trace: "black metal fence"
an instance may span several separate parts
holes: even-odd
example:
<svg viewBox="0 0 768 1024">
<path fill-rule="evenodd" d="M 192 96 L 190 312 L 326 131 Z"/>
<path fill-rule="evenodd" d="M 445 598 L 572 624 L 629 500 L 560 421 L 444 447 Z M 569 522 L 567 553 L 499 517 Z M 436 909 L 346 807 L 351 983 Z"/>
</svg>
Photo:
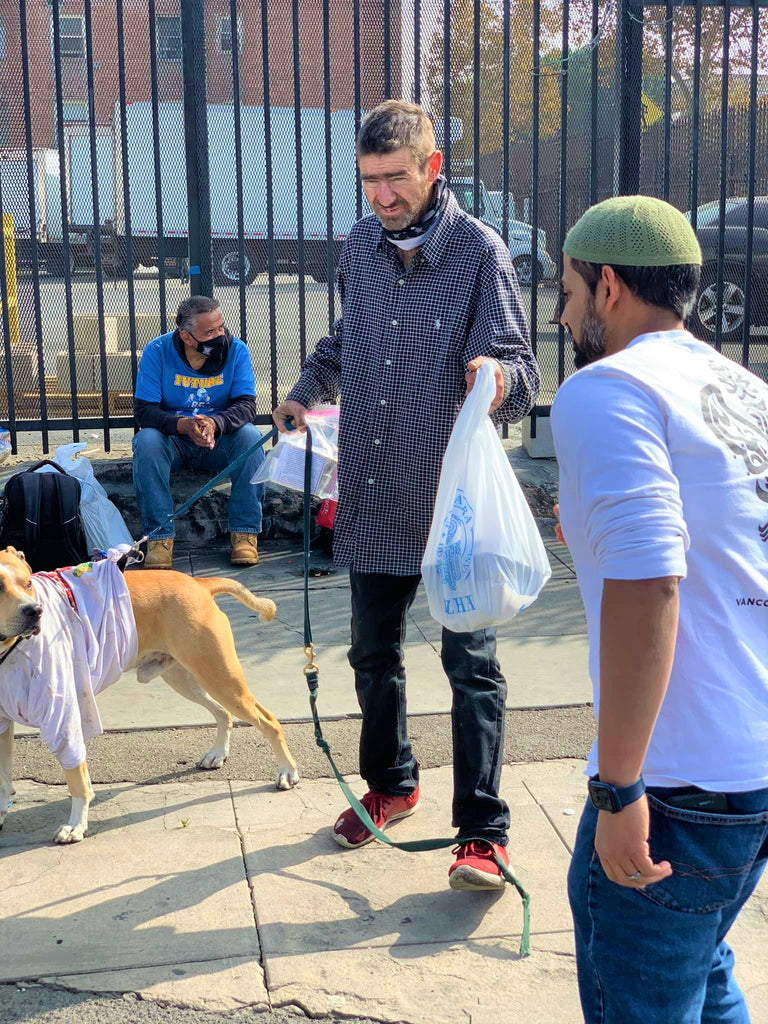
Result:
<svg viewBox="0 0 768 1024">
<path fill-rule="evenodd" d="M 51 431 L 101 431 L 108 450 L 113 430 L 131 429 L 131 396 L 143 345 L 172 326 L 176 305 L 189 292 L 217 293 L 228 325 L 250 347 L 263 422 L 297 377 L 302 361 L 339 312 L 333 272 L 345 234 L 366 208 L 354 162 L 354 134 L 365 111 L 390 95 L 413 99 L 432 112 L 452 189 L 464 206 L 503 234 L 519 272 L 544 381 L 538 412 L 545 412 L 560 381 L 573 370 L 569 342 L 557 321 L 561 242 L 567 229 L 590 204 L 615 193 L 641 191 L 667 198 L 691 215 L 707 261 L 691 328 L 719 348 L 768 377 L 768 2 L 689 0 L 288 0 L 117 0 L 21 0 L 0 7 L 6 45 L 0 66 L 0 205 L 5 261 L 0 261 L 3 349 L 0 361 L 0 420 L 13 437 L 31 431 L 48 451 Z"/>
</svg>

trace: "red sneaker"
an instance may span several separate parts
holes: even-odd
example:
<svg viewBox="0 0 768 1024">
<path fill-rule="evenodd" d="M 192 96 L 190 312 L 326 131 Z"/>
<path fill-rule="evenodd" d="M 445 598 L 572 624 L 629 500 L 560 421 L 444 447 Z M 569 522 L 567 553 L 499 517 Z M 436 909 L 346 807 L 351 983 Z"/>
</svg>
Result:
<svg viewBox="0 0 768 1024">
<path fill-rule="evenodd" d="M 361 802 L 377 827 L 382 830 L 390 822 L 409 816 L 415 812 L 419 803 L 419 789 L 418 784 L 414 792 L 406 796 L 389 795 L 370 790 L 363 796 Z M 347 848 L 356 848 L 371 842 L 375 837 L 358 818 L 356 813 L 351 807 L 342 813 L 334 825 L 333 836 L 339 844 Z"/>
<path fill-rule="evenodd" d="M 499 890 L 504 888 L 505 880 L 495 859 L 495 855 L 499 855 L 504 864 L 509 867 L 509 857 L 504 847 L 486 840 L 469 840 L 458 845 L 451 851 L 456 855 L 456 859 L 449 871 L 449 886 L 455 890 Z"/>
</svg>

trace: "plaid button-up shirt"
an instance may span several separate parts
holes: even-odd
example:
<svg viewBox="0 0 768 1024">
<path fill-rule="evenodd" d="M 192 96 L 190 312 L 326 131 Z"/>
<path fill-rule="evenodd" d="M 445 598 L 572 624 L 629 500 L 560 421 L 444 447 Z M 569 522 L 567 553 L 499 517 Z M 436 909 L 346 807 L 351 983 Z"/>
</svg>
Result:
<svg viewBox="0 0 768 1024">
<path fill-rule="evenodd" d="M 338 475 L 339 499 L 334 528 L 334 558 L 339 565 L 350 565 L 357 571 L 406 575 L 419 573 L 433 512 L 443 456 L 466 389 L 464 374 L 467 362 L 483 354 L 499 361 L 505 380 L 505 399 L 492 418 L 498 423 L 519 420 L 531 409 L 539 390 L 539 371 L 532 352 L 517 279 L 507 249 L 498 235 L 463 212 L 451 195 L 433 231 L 406 269 L 374 214 L 355 223 L 343 247 L 337 276 L 343 311 L 329 335 L 320 340 L 288 397 L 307 407 L 341 396 Z"/>
</svg>

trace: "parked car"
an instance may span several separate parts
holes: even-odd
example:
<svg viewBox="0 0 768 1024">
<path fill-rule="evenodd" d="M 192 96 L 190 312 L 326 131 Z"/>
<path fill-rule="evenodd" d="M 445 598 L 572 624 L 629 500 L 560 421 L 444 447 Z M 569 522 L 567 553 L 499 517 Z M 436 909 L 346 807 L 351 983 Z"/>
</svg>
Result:
<svg viewBox="0 0 768 1024">
<path fill-rule="evenodd" d="M 723 279 L 720 322 L 720 336 L 722 340 L 736 340 L 742 335 L 745 311 L 745 305 L 748 199 L 734 197 L 726 200 L 723 260 Z M 717 296 L 720 204 L 716 201 L 700 206 L 697 211 L 697 235 L 702 248 L 703 260 L 701 284 L 690 322 L 691 330 L 705 340 L 714 341 L 718 319 Z M 755 197 L 750 288 L 750 327 L 768 327 L 768 197 Z M 685 214 L 690 221 L 690 210 Z"/>
<path fill-rule="evenodd" d="M 508 246 L 521 286 L 530 285 L 532 280 L 532 238 L 530 225 L 516 220 L 508 220 Z M 478 218 L 499 233 L 503 235 L 501 218 L 497 213 L 492 197 L 481 180 Z M 467 177 L 452 177 L 450 185 L 452 192 L 460 206 L 468 213 L 473 214 L 474 206 L 474 179 Z M 556 275 L 557 267 L 546 250 L 546 236 L 544 231 L 539 228 L 537 249 L 538 263 L 537 281 L 550 280 Z"/>
</svg>

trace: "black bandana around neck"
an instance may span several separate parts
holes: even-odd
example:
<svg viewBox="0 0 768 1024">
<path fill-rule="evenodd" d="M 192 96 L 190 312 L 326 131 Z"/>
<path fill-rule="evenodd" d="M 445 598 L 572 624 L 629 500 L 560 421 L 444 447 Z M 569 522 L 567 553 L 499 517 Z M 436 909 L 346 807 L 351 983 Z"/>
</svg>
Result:
<svg viewBox="0 0 768 1024">
<path fill-rule="evenodd" d="M 400 230 L 390 230 L 382 226 L 385 237 L 393 241 L 402 241 L 420 237 L 432 229 L 447 203 L 448 196 L 447 185 L 447 179 L 441 174 L 436 178 L 433 191 L 433 197 L 429 206 L 419 221 Z"/>
</svg>

